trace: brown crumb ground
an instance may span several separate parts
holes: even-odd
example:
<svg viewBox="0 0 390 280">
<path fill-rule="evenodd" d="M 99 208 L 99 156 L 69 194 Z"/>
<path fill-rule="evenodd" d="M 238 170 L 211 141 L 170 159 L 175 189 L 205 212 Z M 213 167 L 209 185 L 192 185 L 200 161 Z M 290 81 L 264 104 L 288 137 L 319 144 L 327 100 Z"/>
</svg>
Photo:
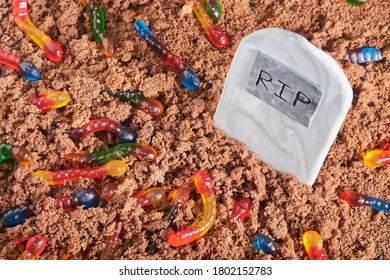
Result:
<svg viewBox="0 0 390 280">
<path fill-rule="evenodd" d="M 223 0 L 223 17 L 218 25 L 227 32 L 231 41 L 225 50 L 216 49 L 209 43 L 191 9 L 191 1 L 99 0 L 106 12 L 107 25 L 120 47 L 119 54 L 114 58 L 105 58 L 98 50 L 89 30 L 87 12 L 77 0 L 48 1 L 44 0 L 29 0 L 29 11 L 33 22 L 64 47 L 65 54 L 62 63 L 54 64 L 47 60 L 37 46 L 14 25 L 9 1 L 0 0 L 0 49 L 13 52 L 36 64 L 44 74 L 39 82 L 28 82 L 11 69 L 0 66 L 0 141 L 28 148 L 36 155 L 33 165 L 25 167 L 7 162 L 0 165 L 0 214 L 17 207 L 44 201 L 49 204 L 56 197 L 67 195 L 86 187 L 100 190 L 103 182 L 83 180 L 50 189 L 43 180 L 32 177 L 32 171 L 39 169 L 63 169 L 73 166 L 63 161 L 63 155 L 76 150 L 96 150 L 113 146 L 116 140 L 111 134 L 99 133 L 74 143 L 64 132 L 67 128 L 80 126 L 93 118 L 111 118 L 137 130 L 140 142 L 156 147 L 159 156 L 154 164 L 147 164 L 130 157 L 124 159 L 130 168 L 125 175 L 111 181 L 118 185 L 117 200 L 102 208 L 80 209 L 67 213 L 57 210 L 42 211 L 21 225 L 5 229 L 0 227 L 0 259 L 16 259 L 22 254 L 13 247 L 13 238 L 42 233 L 48 238 L 47 247 L 39 259 L 58 259 L 65 252 L 77 253 L 83 251 L 86 259 L 98 259 L 104 244 L 104 236 L 113 233 L 115 215 L 126 217 L 124 239 L 115 253 L 115 259 L 270 259 L 250 244 L 258 234 L 266 234 L 273 238 L 285 259 L 304 259 L 306 255 L 299 238 L 306 230 L 317 230 L 322 236 L 329 259 L 390 259 L 390 220 L 388 215 L 365 208 L 352 208 L 338 198 L 336 191 L 347 188 L 390 201 L 390 166 L 372 170 L 365 167 L 359 155 L 361 146 L 371 146 L 389 137 L 390 115 L 390 59 L 361 66 L 342 60 L 346 50 L 363 46 L 389 47 L 390 1 L 371 0 L 361 7 L 353 7 L 340 0 L 271 1 Z M 213 128 L 212 120 L 232 58 L 241 39 L 253 31 L 268 27 L 280 27 L 302 35 L 336 59 L 343 68 L 353 88 L 353 103 L 344 123 L 325 161 L 313 187 L 302 186 L 293 176 L 277 174 L 270 165 L 261 162 L 241 144 L 225 137 L 222 132 Z M 135 204 L 134 194 L 150 187 L 164 187 L 168 192 L 187 184 L 194 173 L 201 169 L 207 171 L 214 180 L 218 206 L 216 221 L 208 233 L 193 243 L 177 248 L 170 247 L 166 240 L 167 228 L 163 220 L 164 208 L 142 209 Z M 196 70 L 202 81 L 199 90 L 191 92 L 181 86 L 172 70 L 150 51 L 133 29 L 135 19 L 144 20 L 160 41 Z M 145 95 L 159 99 L 165 105 L 165 114 L 160 118 L 154 118 L 99 92 L 105 87 L 145 91 Z M 66 90 L 72 95 L 72 101 L 64 108 L 43 113 L 29 103 L 30 99 L 45 89 Z M 174 220 L 179 228 L 189 225 L 202 213 L 200 196 L 193 190 L 189 201 Z M 247 221 L 230 220 L 233 200 L 247 195 L 254 203 Z M 152 253 L 148 248 L 154 241 L 157 252 Z"/>
</svg>

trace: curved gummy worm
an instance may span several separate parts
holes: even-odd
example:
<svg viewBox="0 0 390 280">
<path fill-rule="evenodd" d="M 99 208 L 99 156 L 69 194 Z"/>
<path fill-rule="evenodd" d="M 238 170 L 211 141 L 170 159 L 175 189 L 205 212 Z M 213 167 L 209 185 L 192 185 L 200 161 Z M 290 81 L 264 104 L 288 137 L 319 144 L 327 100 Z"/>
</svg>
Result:
<svg viewBox="0 0 390 280">
<path fill-rule="evenodd" d="M 273 260 L 281 260 L 281 257 L 279 252 L 277 251 L 276 246 L 272 239 L 269 237 L 265 235 L 259 235 L 253 242 L 253 244 L 257 249 L 262 251 L 265 254 L 271 254 Z"/>
<path fill-rule="evenodd" d="M 368 62 L 374 62 L 382 60 L 384 58 L 381 50 L 376 48 L 370 47 L 363 47 L 365 48 L 360 48 L 348 51 L 345 57 L 345 59 L 349 59 L 352 63 L 363 64 L 367 63 Z"/>
<path fill-rule="evenodd" d="M 163 106 L 158 100 L 144 96 L 142 92 L 120 91 L 118 90 L 114 92 L 110 90 L 106 89 L 108 90 L 104 90 L 101 92 L 106 92 L 111 96 L 119 99 L 120 101 L 129 103 L 136 108 L 142 111 L 151 115 L 156 116 L 161 115 L 163 112 Z"/>
<path fill-rule="evenodd" d="M 109 57 L 113 56 L 115 53 L 115 48 L 110 38 L 107 36 L 105 28 L 105 16 L 102 8 L 97 1 L 93 0 L 79 0 L 85 7 L 87 7 L 90 19 L 90 25 L 94 40 L 98 45 L 99 50 L 106 56 Z"/>
<path fill-rule="evenodd" d="M 363 151 L 362 154 L 363 160 L 365 165 L 370 168 L 378 168 L 390 163 L 390 150 L 370 150 L 368 151 Z"/>
<path fill-rule="evenodd" d="M 228 39 L 226 35 L 221 29 L 214 25 L 212 21 L 208 16 L 206 11 L 202 4 L 202 0 L 195 0 L 192 8 L 197 17 L 199 21 L 206 33 L 206 35 L 210 41 L 213 45 L 219 48 L 223 48 L 227 46 L 229 40 Z"/>
<path fill-rule="evenodd" d="M 158 205 L 162 203 L 165 199 L 165 192 L 163 188 L 158 187 L 154 187 L 140 192 L 134 197 L 137 199 L 137 204 L 142 207 L 153 205 Z"/>
<path fill-rule="evenodd" d="M 242 220 L 244 220 L 248 214 L 252 206 L 252 202 L 249 198 L 245 197 L 244 197 L 239 200 L 234 202 L 233 209 L 233 218 L 239 218 Z"/>
<path fill-rule="evenodd" d="M 34 157 L 31 152 L 22 147 L 16 147 L 9 144 L 3 143 L 4 144 L 0 144 L 0 162 L 7 159 L 15 159 L 19 164 L 24 165 L 29 165 L 33 162 Z"/>
<path fill-rule="evenodd" d="M 170 225 L 175 217 L 179 209 L 180 208 L 188 201 L 190 193 L 190 190 L 186 187 L 182 187 L 178 189 L 171 192 L 169 196 L 172 202 L 171 203 L 171 207 L 166 217 L 166 221 L 168 225 Z"/>
<path fill-rule="evenodd" d="M 368 1 L 366 0 L 343 0 L 347 3 L 352 5 L 353 6 L 360 6 L 366 3 Z"/>
<path fill-rule="evenodd" d="M 221 18 L 222 14 L 222 6 L 219 0 L 205 0 L 207 1 L 202 1 L 205 9 L 206 10 L 208 15 L 212 20 L 216 22 L 217 21 Z"/>
<path fill-rule="evenodd" d="M 32 104 L 36 106 L 41 110 L 46 110 L 58 108 L 65 106 L 70 100 L 70 96 L 67 92 L 63 91 L 58 91 L 48 90 L 44 92 L 43 91 L 42 96 L 41 96 L 32 100 L 31 103 Z"/>
<path fill-rule="evenodd" d="M 96 119 L 91 121 L 83 126 L 79 128 L 72 128 L 67 131 L 69 137 L 74 140 L 82 138 L 87 136 L 95 132 L 100 131 L 104 131 L 102 130 L 108 131 L 116 135 L 116 136 L 121 143 L 126 143 L 135 142 L 138 135 L 135 131 L 130 128 L 123 126 L 119 123 L 115 121 L 108 119 L 103 118 L 101 119 Z"/>
<path fill-rule="evenodd" d="M 56 198 L 51 208 L 58 209 L 62 209 L 66 212 L 73 211 L 76 207 L 81 206 L 86 209 L 91 207 L 95 205 L 98 199 L 98 195 L 94 190 L 90 189 L 85 189 L 78 191 L 75 195 Z M 37 208 L 43 208 L 44 205 L 41 204 L 37 206 L 31 205 L 11 210 L 4 214 L 3 219 L 3 225 L 8 227 L 9 226 L 13 226 L 21 224 L 25 222 L 27 218 L 35 216 L 34 210 Z"/>
<path fill-rule="evenodd" d="M 41 74 L 38 68 L 33 64 L 29 62 L 25 61 L 24 61 L 19 57 L 11 53 L 9 53 L 0 50 L 0 63 L 10 67 L 17 71 L 17 72 L 25 78 L 30 81 L 35 81 L 40 79 Z"/>
<path fill-rule="evenodd" d="M 23 243 L 27 241 L 25 249 L 23 253 L 22 254 L 21 258 L 25 260 L 34 260 L 38 258 L 42 253 L 44 250 L 46 246 L 47 240 L 45 236 L 38 234 L 40 235 L 29 236 L 21 238 L 14 239 L 14 245 L 16 246 Z"/>
<path fill-rule="evenodd" d="M 14 209 L 9 211 L 4 214 L 3 219 L 3 225 L 7 227 L 13 226 L 21 224 L 25 222 L 27 218 L 29 218 L 36 215 L 35 214 L 34 212 L 35 206 L 33 205 L 23 207 Z"/>
<path fill-rule="evenodd" d="M 206 172 L 202 171 L 198 171 L 194 176 L 194 180 L 195 186 L 197 190 L 201 195 L 203 201 L 204 209 L 204 213 L 202 219 L 197 223 L 195 223 L 186 229 L 174 233 L 172 229 L 168 234 L 168 241 L 169 245 L 174 246 L 180 246 L 191 242 L 201 237 L 210 229 L 214 222 L 216 215 L 216 200 L 213 187 L 213 183 L 210 177 Z"/>
<path fill-rule="evenodd" d="M 58 62 L 62 59 L 63 53 L 61 46 L 42 31 L 36 28 L 34 24 L 32 23 L 28 13 L 27 4 L 27 0 L 12 0 L 12 9 L 14 20 L 18 27 L 28 35 L 43 51 L 45 56 L 50 60 L 54 62 Z"/>
<path fill-rule="evenodd" d="M 66 182 L 74 181 L 81 178 L 87 178 L 91 179 L 95 178 L 99 178 L 107 176 L 120 176 L 124 174 L 127 170 L 127 165 L 123 161 L 119 160 L 114 160 L 105 164 L 89 168 L 75 168 L 66 170 L 54 171 L 39 170 L 34 172 L 33 175 L 37 177 L 41 177 L 47 181 L 49 185 L 60 185 Z"/>
<path fill-rule="evenodd" d="M 164 60 L 166 64 L 170 66 L 176 73 L 181 82 L 184 86 L 190 90 L 195 90 L 199 87 L 200 81 L 197 75 L 193 70 L 183 63 L 182 59 L 174 54 L 168 50 L 155 38 L 153 34 L 145 23 L 139 20 L 137 20 L 134 25 L 136 30 L 139 35 L 154 52 Z"/>
<path fill-rule="evenodd" d="M 370 196 L 361 194 L 361 193 L 356 192 L 347 190 L 344 190 L 339 196 L 351 206 L 353 207 L 366 206 L 376 210 L 385 212 L 386 213 L 390 214 L 390 202 L 388 201 L 382 200 L 375 197 Z"/>
<path fill-rule="evenodd" d="M 112 235 L 107 237 L 105 243 L 105 247 L 102 251 L 100 255 L 100 259 L 103 260 L 108 260 L 112 259 L 115 251 L 118 247 L 122 237 L 123 229 L 123 221 L 119 215 L 117 215 L 115 219 L 115 229 L 113 234 Z"/>
<path fill-rule="evenodd" d="M 306 231 L 302 236 L 303 242 L 305 249 L 308 254 L 310 259 L 313 260 L 326 260 L 327 258 L 326 254 L 323 248 L 323 240 L 322 238 L 317 232 L 313 231 Z"/>
<path fill-rule="evenodd" d="M 122 144 L 119 144 L 107 150 L 102 150 L 90 153 L 84 152 L 66 154 L 63 159 L 74 161 L 79 163 L 98 164 L 102 164 L 115 159 L 120 159 L 126 157 L 130 155 L 134 155 L 137 159 L 148 162 L 152 162 L 156 159 L 157 153 L 154 148 L 147 145 L 136 143 L 126 143 Z"/>
</svg>

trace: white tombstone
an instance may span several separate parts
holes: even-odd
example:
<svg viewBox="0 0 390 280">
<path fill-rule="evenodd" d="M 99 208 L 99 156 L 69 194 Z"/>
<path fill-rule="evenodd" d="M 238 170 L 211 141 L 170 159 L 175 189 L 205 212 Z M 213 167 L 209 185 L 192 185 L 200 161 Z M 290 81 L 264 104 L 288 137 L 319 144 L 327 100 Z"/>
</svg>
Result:
<svg viewBox="0 0 390 280">
<path fill-rule="evenodd" d="M 249 150 L 255 152 L 260 160 L 271 164 L 276 171 L 293 175 L 297 177 L 301 183 L 311 186 L 315 181 L 325 158 L 340 128 L 352 101 L 352 89 L 341 68 L 334 59 L 298 34 L 278 28 L 268 28 L 254 32 L 243 39 L 238 48 L 227 76 L 221 98 L 214 116 L 214 126 L 224 131 L 225 135 L 234 139 L 244 142 Z"/>
</svg>

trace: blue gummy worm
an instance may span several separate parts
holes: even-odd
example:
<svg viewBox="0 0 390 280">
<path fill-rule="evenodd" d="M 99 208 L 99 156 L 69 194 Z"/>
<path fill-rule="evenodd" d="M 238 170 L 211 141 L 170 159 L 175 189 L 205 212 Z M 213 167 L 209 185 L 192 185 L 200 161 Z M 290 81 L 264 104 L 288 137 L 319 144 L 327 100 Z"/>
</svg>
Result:
<svg viewBox="0 0 390 280">
<path fill-rule="evenodd" d="M 94 190 L 88 189 L 84 189 L 76 193 L 75 197 L 76 197 L 80 206 L 84 206 L 84 208 L 89 208 L 93 206 L 97 203 L 98 199 L 98 195 Z"/>
<path fill-rule="evenodd" d="M 24 61 L 20 63 L 19 66 L 21 70 L 21 75 L 25 78 L 30 81 L 35 81 L 40 79 L 41 75 L 41 74 L 38 68 L 33 64 L 29 62 Z"/>
<path fill-rule="evenodd" d="M 31 206 L 27 206 L 11 210 L 4 214 L 3 219 L 3 225 L 8 227 L 9 226 L 13 226 L 18 225 L 24 223 L 26 219 L 31 217 L 35 215 L 34 211 L 33 213 L 34 206 L 29 205 Z"/>
</svg>

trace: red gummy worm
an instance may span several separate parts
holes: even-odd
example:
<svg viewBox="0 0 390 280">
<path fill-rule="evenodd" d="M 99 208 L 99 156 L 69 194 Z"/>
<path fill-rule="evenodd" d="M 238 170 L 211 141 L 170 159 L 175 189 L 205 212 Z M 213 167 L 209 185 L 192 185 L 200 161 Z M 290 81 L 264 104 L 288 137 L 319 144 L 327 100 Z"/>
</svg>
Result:
<svg viewBox="0 0 390 280">
<path fill-rule="evenodd" d="M 33 175 L 35 176 L 44 178 L 48 183 L 50 185 L 58 185 L 66 183 L 64 182 L 74 181 L 80 178 L 91 178 L 89 179 L 105 177 L 109 175 L 112 176 L 120 176 L 124 174 L 127 170 L 127 165 L 122 161 L 118 160 L 114 160 L 105 164 L 89 168 L 75 168 L 66 170 L 54 171 L 39 170 L 34 172 Z"/>
<path fill-rule="evenodd" d="M 28 35 L 43 51 L 46 57 L 53 62 L 57 62 L 61 61 L 63 55 L 63 51 L 61 47 L 58 43 L 54 41 L 47 35 L 42 31 L 36 28 L 34 24 L 32 23 L 28 13 L 27 4 L 27 0 L 12 0 L 12 8 L 14 20 L 18 27 Z"/>
<path fill-rule="evenodd" d="M 252 202 L 249 198 L 245 197 L 244 197 L 239 200 L 234 202 L 233 211 L 233 218 L 237 218 L 238 217 L 242 220 L 244 220 L 248 214 L 252 206 Z"/>
<path fill-rule="evenodd" d="M 16 246 L 27 241 L 26 247 L 24 252 L 22 254 L 22 259 L 28 260 L 27 259 L 33 260 L 38 258 L 44 250 L 46 246 L 47 240 L 45 236 L 39 234 L 37 235 L 24 237 L 22 238 L 18 238 L 13 241 Z"/>
<path fill-rule="evenodd" d="M 87 136 L 98 131 L 104 131 L 102 130 L 108 131 L 116 135 L 119 141 L 123 143 L 128 143 L 136 141 L 137 135 L 135 131 L 127 127 L 122 126 L 120 123 L 109 119 L 104 118 L 100 119 L 96 119 L 91 121 L 80 128 L 73 128 L 68 130 L 68 134 L 70 138 L 74 139 L 79 139 Z"/>
<path fill-rule="evenodd" d="M 153 205 L 157 205 L 161 203 L 165 200 L 165 192 L 163 188 L 157 187 L 153 187 L 155 188 L 150 188 L 144 191 L 139 192 L 135 197 L 137 200 L 138 205 L 142 206 L 141 207 Z"/>
</svg>

